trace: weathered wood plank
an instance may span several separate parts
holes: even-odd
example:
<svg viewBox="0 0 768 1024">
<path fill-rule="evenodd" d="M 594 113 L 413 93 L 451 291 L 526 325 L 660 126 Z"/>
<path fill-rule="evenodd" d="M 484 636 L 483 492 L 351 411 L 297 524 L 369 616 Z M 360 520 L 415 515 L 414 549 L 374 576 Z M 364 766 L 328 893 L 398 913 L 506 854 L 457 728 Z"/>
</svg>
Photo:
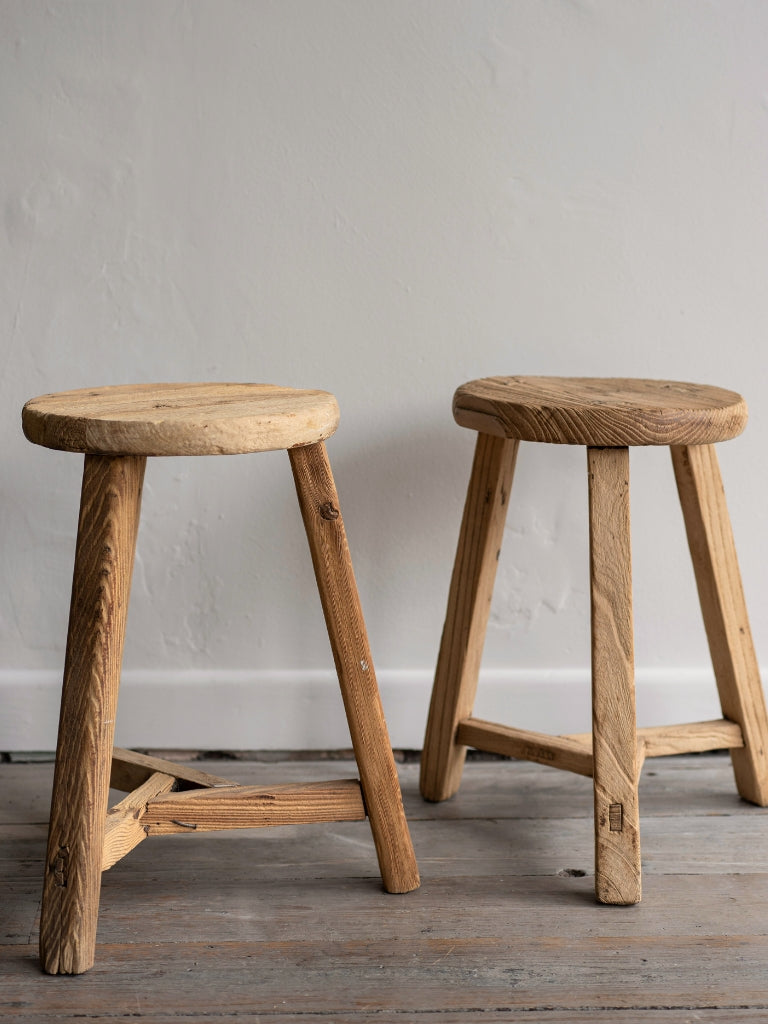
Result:
<svg viewBox="0 0 768 1024">
<path fill-rule="evenodd" d="M 515 728 L 470 717 L 459 723 L 456 736 L 457 742 L 488 752 L 525 760 L 591 777 L 593 772 L 592 733 L 568 734 L 560 736 Z M 636 769 L 639 773 L 645 758 L 742 747 L 743 741 L 740 725 L 726 720 L 713 721 L 637 729 L 638 757 Z"/>
<path fill-rule="evenodd" d="M 46 985 L 35 972 L 34 953 L 26 946 L 0 952 L 0 1001 L 18 1020 L 40 1020 L 40 1014 L 103 1013 L 125 1006 L 154 1020 L 160 1014 L 219 1013 L 224 1005 L 231 1015 L 293 1011 L 334 1014 L 360 1010 L 405 1015 L 438 1009 L 464 1013 L 483 1011 L 590 1008 L 610 1021 L 616 1009 L 766 1007 L 765 964 L 768 957 L 768 936 L 626 936 L 618 943 L 615 936 L 524 936 L 501 943 L 496 936 L 482 938 L 405 936 L 396 941 L 315 938 L 297 942 L 106 944 L 100 947 L 100 965 L 75 989 L 71 984 Z"/>
<path fill-rule="evenodd" d="M 47 823 L 49 817 L 54 766 L 52 762 L 26 764 L 0 763 L 0 825 L 26 823 Z"/>
<path fill-rule="evenodd" d="M 637 736 L 644 744 L 646 758 L 739 748 L 744 745 L 741 727 L 736 723 L 723 719 L 710 721 L 653 727 L 643 727 L 636 730 Z M 578 742 L 591 744 L 591 733 L 568 734 L 565 738 Z"/>
<path fill-rule="evenodd" d="M 146 755 L 127 749 L 115 747 L 113 751 L 110 787 L 127 792 L 135 790 L 157 772 L 170 775 L 182 782 L 197 787 L 217 787 L 234 785 L 231 781 L 220 776 L 211 774 L 189 764 L 178 764 L 169 760 Z"/>
<path fill-rule="evenodd" d="M 706 879 L 708 898 L 702 901 L 702 877 L 691 875 L 655 875 L 640 913 L 608 913 L 593 899 L 593 876 L 496 874 L 430 877 L 428 890 L 411 900 L 393 901 L 374 877 L 317 879 L 306 876 L 274 880 L 265 887 L 254 877 L 192 873 L 185 870 L 163 890 L 163 900 L 157 901 L 157 884 L 148 865 L 109 882 L 110 917 L 100 928 L 101 942 L 120 942 L 135 935 L 138 922 L 145 921 L 157 942 L 212 941 L 298 941 L 317 933 L 363 941 L 425 935 L 435 938 L 451 938 L 459 934 L 497 938 L 501 942 L 522 937 L 585 934 L 608 937 L 713 934 L 738 936 L 768 934 L 768 874 L 719 874 Z M 510 914 L 510 907 L 525 907 L 525 914 Z"/>
<path fill-rule="evenodd" d="M 144 783 L 108 811 L 105 825 L 102 870 L 107 870 L 145 839 L 147 835 L 142 819 L 147 809 L 147 804 L 150 799 L 171 790 L 177 780 L 172 776 L 157 772 Z"/>
<path fill-rule="evenodd" d="M 159 879 L 172 880 L 180 874 L 205 871 L 213 861 L 232 878 L 250 880 L 250 885 L 267 886 L 274 880 L 289 878 L 377 878 L 374 850 L 367 828 L 362 823 L 342 822 L 331 825 L 286 826 L 279 830 L 242 830 L 202 835 L 190 843 L 182 836 L 166 836 L 161 844 L 142 843 L 119 866 L 104 875 L 103 889 L 114 876 L 145 869 Z M 563 869 L 579 869 L 592 876 L 594 856 L 590 818 L 504 818 L 501 800 L 497 819 L 431 819 L 411 822 L 415 846 L 428 877 L 459 877 L 467 875 L 555 875 Z M 768 872 L 768 817 L 754 808 L 751 814 L 686 817 L 642 817 L 643 829 L 647 839 L 644 857 L 645 876 L 686 874 L 713 875 L 730 870 L 748 872 Z M 15 856 L 3 855 L 2 863 L 9 880 L 38 879 L 44 851 L 39 839 L 14 842 Z"/>
<path fill-rule="evenodd" d="M 641 728 L 637 730 L 638 737 L 645 742 L 647 757 L 671 756 L 680 754 L 724 750 L 733 750 L 744 746 L 744 742 L 741 727 L 736 723 L 724 719 L 711 721 L 666 726 Z"/>
<path fill-rule="evenodd" d="M 528 730 L 518 729 L 470 717 L 459 722 L 456 738 L 458 743 L 488 752 L 514 757 L 590 777 L 592 776 L 593 764 L 590 735 L 588 744 L 583 740 L 570 737 L 560 737 Z"/>
<path fill-rule="evenodd" d="M 40 891 L 39 871 L 37 881 L 5 881 L 2 890 L 2 914 L 0 918 L 0 946 L 30 943 L 37 935 L 39 920 L 38 916 Z M 0 1006 L 0 1019 L 2 1019 L 2 1010 Z"/>
<path fill-rule="evenodd" d="M 418 1021 L 439 1024 L 499 1024 L 503 1022 L 526 1022 L 530 1024 L 594 1024 L 596 1012 L 595 1008 L 558 1010 L 505 1007 L 499 1011 L 463 1010 L 457 1013 L 440 1009 L 420 1011 Z M 715 1010 L 679 1006 L 669 1009 L 659 1008 L 648 1010 L 631 1007 L 612 1009 L 610 1015 L 611 1024 L 686 1024 L 716 1022 L 720 1024 L 765 1024 L 766 1008 L 750 1009 L 736 1006 Z M 324 1012 L 315 1013 L 302 1011 L 301 1015 L 277 1013 L 263 1014 L 237 1013 L 237 1024 L 329 1024 L 329 1015 Z M 333 1024 L 381 1024 L 381 1011 L 361 1009 L 347 1013 L 334 1011 L 332 1017 Z M 195 1019 L 208 1024 L 232 1024 L 232 1014 L 207 1013 L 203 1016 L 195 1014 Z M 178 1024 L 179 1016 L 152 1016 L 153 1024 Z M 112 1024 L 113 1018 L 91 1018 L 97 1024 Z"/>
<path fill-rule="evenodd" d="M 304 824 L 323 822 L 357 821 L 365 819 L 366 813 L 358 779 L 292 784 L 268 787 L 253 787 L 241 786 L 224 789 L 201 789 L 178 793 L 168 793 L 149 799 L 141 824 L 148 835 L 167 835 L 175 833 Z"/>
<path fill-rule="evenodd" d="M 768 953 L 768 812 L 737 799 L 726 755 L 696 755 L 650 761 L 644 776 L 643 809 L 655 805 L 657 814 L 643 814 L 645 890 L 643 904 L 629 908 L 601 906 L 594 901 L 590 781 L 583 776 L 545 771 L 534 763 L 507 761 L 469 764 L 460 794 L 445 804 L 426 803 L 416 794 L 418 765 L 400 765 L 407 805 L 425 816 L 410 825 L 425 880 L 421 890 L 399 899 L 382 892 L 369 828 L 362 821 L 204 834 L 191 843 L 179 836 L 141 845 L 103 878 L 97 966 L 75 984 L 41 975 L 34 947 L 44 829 L 22 812 L 25 794 L 50 781 L 50 765 L 27 766 L 33 782 L 21 784 L 16 766 L 0 766 L 0 778 L 20 782 L 12 802 L 0 784 L 0 802 L 19 807 L 18 822 L 0 831 L 6 937 L 0 940 L 0 1022 L 55 1021 L 79 1015 L 107 1024 L 118 1008 L 160 1024 L 191 1019 L 222 1024 L 226 1018 L 273 1024 L 328 1020 L 340 1024 L 415 1019 L 438 1022 L 533 1021 L 620 1024 L 679 1024 L 688 1020 L 755 1023 L 768 1018 L 764 964 Z M 232 764 L 230 774 L 245 784 L 348 774 L 350 764 Z"/>
<path fill-rule="evenodd" d="M 640 1009 L 635 1007 L 612 1008 L 609 1015 L 600 1012 L 600 1019 L 609 1019 L 612 1024 L 711 1024 L 745 1024 L 764 1023 L 766 1019 L 766 1008 L 749 1009 L 738 1006 L 730 1006 L 723 1010 L 676 1006 L 671 1008 Z M 440 1009 L 419 1011 L 418 1021 L 439 1024 L 499 1024 L 503 1022 L 525 1022 L 537 1024 L 593 1024 L 599 1011 L 594 1008 L 557 1010 L 505 1007 L 497 1011 L 477 1010 L 448 1011 Z M 329 1013 L 302 1011 L 300 1015 L 279 1012 L 259 1013 L 237 1012 L 236 1024 L 329 1024 Z M 362 1008 L 348 1012 L 333 1011 L 330 1019 L 335 1024 L 381 1024 L 382 1013 L 378 1010 Z M 209 1024 L 232 1024 L 232 1014 L 215 1012 L 194 1015 L 194 1020 Z M 180 1019 L 177 1014 L 161 1015 L 152 1014 L 152 1024 L 178 1024 Z M 89 1024 L 113 1024 L 115 1015 L 89 1016 Z"/>
</svg>

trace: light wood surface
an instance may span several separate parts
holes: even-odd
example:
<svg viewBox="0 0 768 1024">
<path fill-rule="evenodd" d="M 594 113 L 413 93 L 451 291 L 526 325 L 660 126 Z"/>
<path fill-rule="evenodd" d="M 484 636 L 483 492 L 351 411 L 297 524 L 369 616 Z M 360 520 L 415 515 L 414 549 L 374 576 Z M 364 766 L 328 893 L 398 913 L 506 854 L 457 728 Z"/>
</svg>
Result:
<svg viewBox="0 0 768 1024">
<path fill-rule="evenodd" d="M 243 786 L 226 782 L 192 767 L 145 755 L 133 755 L 142 762 L 161 766 L 167 771 L 156 771 L 107 812 L 102 869 L 107 870 L 149 836 L 338 821 L 364 820 L 366 815 L 359 779 L 347 779 L 319 782 L 285 783 L 269 786 Z M 122 765 L 130 764 L 131 751 L 120 751 Z"/>
<path fill-rule="evenodd" d="M 459 425 L 494 435 L 529 441 L 596 446 L 707 444 L 725 440 L 740 434 L 747 422 L 747 405 L 738 393 L 714 387 L 680 382 L 615 378 L 491 377 L 468 382 L 457 389 L 453 401 L 454 417 Z"/>
<path fill-rule="evenodd" d="M 179 793 L 169 793 L 148 798 L 141 822 L 149 836 L 238 828 L 255 828 L 334 821 L 354 821 L 366 819 L 366 811 L 362 799 L 360 783 L 356 778 L 323 782 L 266 786 L 240 786 L 223 789 L 200 789 Z"/>
<path fill-rule="evenodd" d="M 739 724 L 743 735 L 744 746 L 731 752 L 738 791 L 744 798 L 762 806 L 768 805 L 768 717 L 744 597 L 733 536 L 715 448 L 711 446 L 672 448 L 672 458 L 698 590 L 700 602 L 724 717 Z"/>
<path fill-rule="evenodd" d="M 0 764 L 0 856 L 4 881 L 0 936 L 0 1019 L 5 1024 L 137 1017 L 158 1024 L 230 1024 L 235 1019 L 273 1024 L 363 1024 L 418 1020 L 464 1024 L 509 1021 L 577 1024 L 764 1024 L 768 946 L 768 811 L 738 799 L 727 755 L 660 758 L 647 764 L 641 780 L 645 873 L 644 900 L 632 908 L 600 906 L 592 899 L 591 780 L 520 761 L 468 762 L 459 793 L 450 802 L 425 803 L 418 793 L 418 765 L 399 764 L 400 780 L 425 884 L 405 900 L 381 890 L 367 823 L 352 822 L 253 832 L 207 833 L 190 842 L 178 835 L 143 844 L 104 876 L 97 968 L 75 980 L 47 978 L 38 968 L 35 944 L 47 809 L 40 798 L 52 785 L 50 764 Z M 352 762 L 257 763 L 237 761 L 226 765 L 235 780 L 247 786 L 349 775 Z M 217 772 L 218 762 L 191 765 Z"/>
<path fill-rule="evenodd" d="M 389 892 L 407 892 L 419 887 L 419 873 L 403 809 L 400 789 L 377 684 L 374 667 L 335 484 L 324 443 L 291 449 L 289 456 L 339 682 L 384 885 Z"/>
<path fill-rule="evenodd" d="M 459 722 L 456 737 L 457 742 L 483 751 L 526 760 L 591 777 L 593 773 L 592 734 L 577 738 L 551 735 L 530 730 L 518 729 L 470 717 Z"/>
<path fill-rule="evenodd" d="M 457 724 L 470 715 L 474 703 L 489 613 L 518 448 L 518 443 L 480 433 L 477 439 L 449 592 L 447 609 L 438 658 L 421 761 L 421 790 L 426 799 L 440 801 L 452 796 L 459 787 L 467 747 L 456 739 Z"/>
<path fill-rule="evenodd" d="M 234 785 L 231 780 L 206 772 L 191 764 L 181 764 L 157 757 L 145 755 L 135 751 L 117 747 L 113 748 L 110 782 L 111 788 L 129 792 L 135 790 L 156 773 L 165 773 L 174 777 L 180 784 L 181 789 L 200 787 L 217 787 Z"/>
<path fill-rule="evenodd" d="M 265 384 L 167 383 L 111 386 L 44 395 L 26 402 L 22 415 L 23 430 L 30 441 L 51 448 L 74 452 L 175 456 L 216 455 L 266 451 L 314 443 L 332 436 L 339 422 L 339 411 L 335 396 L 324 391 L 295 389 Z"/>
<path fill-rule="evenodd" d="M 641 895 L 639 815 L 637 787 L 638 775 L 635 703 L 629 496 L 629 457 L 627 448 L 588 448 L 590 544 L 593 758 L 595 830 L 595 885 L 597 898 L 603 903 L 628 904 L 639 902 Z"/>
<path fill-rule="evenodd" d="M 573 734 L 559 736 L 511 727 L 469 717 L 459 723 L 456 734 L 457 742 L 487 752 L 530 761 L 589 777 L 593 776 L 592 733 Z M 744 745 L 740 725 L 727 720 L 714 721 L 655 727 L 643 727 L 636 730 L 639 757 L 638 772 L 645 758 L 739 748 Z"/>
<path fill-rule="evenodd" d="M 86 456 L 84 468 L 63 685 L 56 770 L 52 799 L 40 927 L 40 957 L 47 973 L 81 973 L 93 964 L 102 864 L 102 854 L 109 785 L 109 775 L 125 625 L 138 524 L 145 459 L 137 457 Z"/>
<path fill-rule="evenodd" d="M 642 741 L 644 748 L 644 757 L 656 757 L 680 754 L 740 748 L 744 746 L 741 728 L 737 723 L 725 719 L 712 721 L 653 727 L 641 727 L 636 730 L 638 740 Z M 580 743 L 591 743 L 591 732 L 582 734 L 572 734 L 562 737 Z"/>
<path fill-rule="evenodd" d="M 108 811 L 105 826 L 102 862 L 102 870 L 107 870 L 124 857 L 141 842 L 146 839 L 148 834 L 142 819 L 146 813 L 149 800 L 172 789 L 176 781 L 174 776 L 158 772 L 151 776 L 139 787 Z"/>
</svg>

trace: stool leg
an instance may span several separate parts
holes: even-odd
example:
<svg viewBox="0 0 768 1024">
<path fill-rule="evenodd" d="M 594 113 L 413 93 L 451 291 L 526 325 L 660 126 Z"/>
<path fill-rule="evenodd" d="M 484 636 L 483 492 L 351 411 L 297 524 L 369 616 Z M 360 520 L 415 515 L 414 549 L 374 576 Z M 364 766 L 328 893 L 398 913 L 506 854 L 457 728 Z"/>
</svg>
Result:
<svg viewBox="0 0 768 1024">
<path fill-rule="evenodd" d="M 601 902 L 613 904 L 635 904 L 641 899 L 641 882 L 635 701 L 629 503 L 629 461 L 627 448 L 588 448 L 589 477 L 593 740 L 595 826 L 596 896 Z"/>
<path fill-rule="evenodd" d="M 43 969 L 50 974 L 79 974 L 93 965 L 101 878 L 102 851 L 121 660 L 145 461 L 143 457 L 85 456 L 58 739 L 41 913 L 40 952 Z"/>
<path fill-rule="evenodd" d="M 390 892 L 408 892 L 419 886 L 418 869 L 403 808 L 400 787 L 383 712 L 336 489 L 324 443 L 289 449 L 290 460 L 349 726 L 367 813 L 369 818 L 385 889 Z"/>
<path fill-rule="evenodd" d="M 454 742 L 458 723 L 472 713 L 479 671 L 518 447 L 518 441 L 478 433 L 473 465 L 466 498 L 431 700 L 421 763 L 421 792 L 425 799 L 439 801 L 450 798 L 459 788 L 467 748 Z"/>
<path fill-rule="evenodd" d="M 697 584 L 701 607 L 724 717 L 740 724 L 745 747 L 730 750 L 738 792 L 745 799 L 762 806 L 768 805 L 768 718 L 751 634 L 733 537 L 715 447 L 711 445 L 696 446 L 672 446 L 671 453 Z"/>
</svg>

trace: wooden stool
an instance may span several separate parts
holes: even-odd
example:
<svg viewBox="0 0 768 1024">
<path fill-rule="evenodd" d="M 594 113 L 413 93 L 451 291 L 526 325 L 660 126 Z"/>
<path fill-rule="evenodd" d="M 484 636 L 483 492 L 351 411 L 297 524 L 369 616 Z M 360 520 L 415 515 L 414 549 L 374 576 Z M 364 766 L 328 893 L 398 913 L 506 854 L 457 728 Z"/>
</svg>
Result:
<svg viewBox="0 0 768 1024">
<path fill-rule="evenodd" d="M 458 790 L 467 746 L 531 761 L 594 777 L 596 896 L 603 903 L 634 904 L 642 898 L 637 781 L 644 757 L 729 748 L 740 796 L 761 806 L 768 804 L 768 722 L 714 444 L 738 435 L 746 425 L 747 409 L 741 396 L 718 388 L 663 381 L 530 377 L 496 377 L 468 382 L 455 392 L 453 410 L 457 423 L 478 432 L 433 690 L 421 768 L 421 790 L 427 800 L 442 801 Z M 471 717 L 516 454 L 520 440 L 587 446 L 589 483 L 593 734 L 557 737 L 487 722 Z M 722 708 L 723 720 L 668 727 L 636 729 L 635 712 L 628 475 L 628 446 L 669 444 Z"/>
<path fill-rule="evenodd" d="M 413 891 L 419 881 L 335 487 L 324 443 L 338 425 L 338 405 L 330 393 L 254 384 L 167 384 L 111 387 L 48 395 L 28 401 L 23 411 L 23 428 L 28 440 L 54 449 L 85 453 L 85 459 L 41 917 L 40 948 L 43 967 L 49 973 L 82 973 L 93 964 L 101 874 L 149 835 L 369 818 L 384 884 L 389 893 Z M 288 449 L 359 772 L 359 779 L 273 787 L 239 786 L 191 768 L 112 748 L 126 617 L 146 457 L 244 453 Z M 131 793 L 107 812 L 109 786 Z"/>
</svg>

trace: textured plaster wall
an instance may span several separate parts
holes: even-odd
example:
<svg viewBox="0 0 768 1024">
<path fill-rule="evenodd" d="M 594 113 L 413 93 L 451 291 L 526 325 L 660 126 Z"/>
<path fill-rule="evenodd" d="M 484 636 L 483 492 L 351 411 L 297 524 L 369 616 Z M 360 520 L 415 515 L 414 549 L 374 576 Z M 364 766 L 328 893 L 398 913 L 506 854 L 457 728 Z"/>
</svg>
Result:
<svg viewBox="0 0 768 1024">
<path fill-rule="evenodd" d="M 342 424 L 330 447 L 394 743 L 419 744 L 474 438 L 450 418 L 451 392 L 465 379 L 502 372 L 656 376 L 719 383 L 745 393 L 753 415 L 746 435 L 722 448 L 721 458 L 760 658 L 767 658 L 766 503 L 768 260 L 768 5 L 757 0 L 197 0 L 0 0 L 0 431 L 0 691 L 7 705 L 1 747 L 53 746 L 56 683 L 62 662 L 81 459 L 29 446 L 19 432 L 19 407 L 34 394 L 73 387 L 149 380 L 251 380 L 330 389 L 342 405 Z M 127 742 L 183 745 L 179 722 L 187 710 L 189 742 L 247 746 L 344 743 L 330 725 L 337 709 L 327 680 L 330 658 L 287 463 L 281 453 L 254 457 L 154 461 L 148 471 L 126 657 Z M 589 661 L 585 456 L 580 449 L 522 448 L 486 651 L 491 693 L 508 693 L 530 724 L 552 725 L 553 695 L 585 678 Z M 699 681 L 708 660 L 666 452 L 638 451 L 632 460 L 638 667 L 641 680 Z M 243 698 L 214 730 L 218 685 Z M 290 735 L 261 721 L 269 702 L 296 726 Z"/>
</svg>

